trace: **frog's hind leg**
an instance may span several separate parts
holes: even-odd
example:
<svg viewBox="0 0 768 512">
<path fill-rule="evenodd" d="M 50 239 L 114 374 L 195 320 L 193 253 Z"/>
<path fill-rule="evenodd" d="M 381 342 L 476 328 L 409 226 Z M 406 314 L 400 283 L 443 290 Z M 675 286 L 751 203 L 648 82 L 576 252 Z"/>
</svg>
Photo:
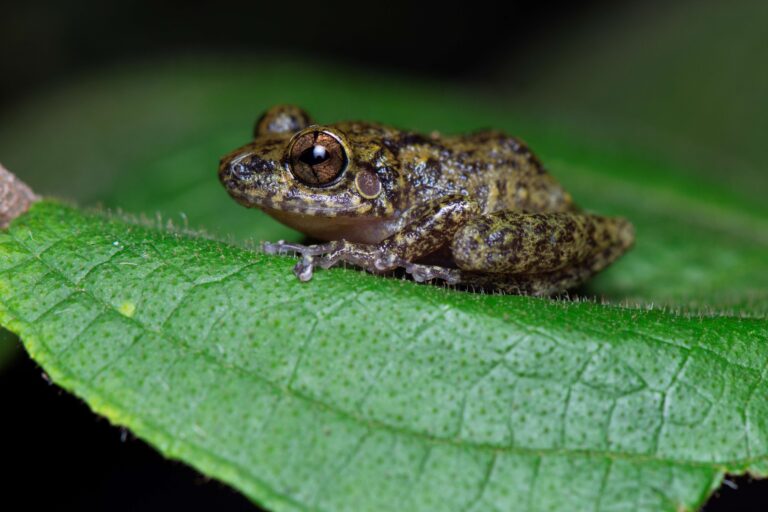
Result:
<svg viewBox="0 0 768 512">
<path fill-rule="evenodd" d="M 631 224 L 624 219 L 574 213 L 529 214 L 509 211 L 502 211 L 479 217 L 461 228 L 455 235 L 451 247 L 455 262 L 465 273 L 465 282 L 529 294 L 548 295 L 578 285 L 613 262 L 633 244 L 634 234 Z"/>
<path fill-rule="evenodd" d="M 468 272 L 463 272 L 461 281 L 464 285 L 479 288 L 483 290 L 537 296 L 549 296 L 558 294 L 582 284 L 590 277 L 607 266 L 625 251 L 618 246 L 613 246 L 589 256 L 584 260 L 562 269 L 551 272 L 532 274 L 487 274 Z"/>
</svg>

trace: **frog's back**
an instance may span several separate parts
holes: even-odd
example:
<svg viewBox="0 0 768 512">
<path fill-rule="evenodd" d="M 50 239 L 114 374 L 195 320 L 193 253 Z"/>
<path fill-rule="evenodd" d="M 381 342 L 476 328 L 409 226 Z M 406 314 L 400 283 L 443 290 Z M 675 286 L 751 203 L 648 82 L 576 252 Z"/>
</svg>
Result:
<svg viewBox="0 0 768 512">
<path fill-rule="evenodd" d="M 412 193 L 416 202 L 453 194 L 459 194 L 474 197 L 485 213 L 506 210 L 536 213 L 543 212 L 566 212 L 576 210 L 570 196 L 564 189 L 543 167 L 539 160 L 521 140 L 496 131 L 487 131 L 459 136 L 442 136 L 434 134 L 429 137 L 401 131 L 397 139 L 388 141 L 387 146 L 397 151 L 403 174 L 411 177 Z"/>
</svg>

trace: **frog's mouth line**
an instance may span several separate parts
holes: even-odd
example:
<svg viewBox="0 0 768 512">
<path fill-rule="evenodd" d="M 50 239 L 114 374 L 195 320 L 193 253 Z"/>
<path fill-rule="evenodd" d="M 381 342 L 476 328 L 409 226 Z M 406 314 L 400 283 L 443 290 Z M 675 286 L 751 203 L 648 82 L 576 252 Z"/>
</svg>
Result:
<svg viewBox="0 0 768 512">
<path fill-rule="evenodd" d="M 283 201 L 277 201 L 265 198 L 259 203 L 250 205 L 260 208 L 270 215 L 291 214 L 301 216 L 324 217 L 357 217 L 370 211 L 374 206 L 369 203 L 362 203 L 353 207 L 314 206 L 309 204 L 293 204 Z"/>
<path fill-rule="evenodd" d="M 287 197 L 279 193 L 269 193 L 258 190 L 243 191 L 230 182 L 224 182 L 225 186 L 229 194 L 242 205 L 251 208 L 260 208 L 268 213 L 275 212 L 283 212 L 316 217 L 354 217 L 362 215 L 372 210 L 375 206 L 371 202 L 348 196 L 337 196 L 313 201 L 297 197 Z"/>
</svg>

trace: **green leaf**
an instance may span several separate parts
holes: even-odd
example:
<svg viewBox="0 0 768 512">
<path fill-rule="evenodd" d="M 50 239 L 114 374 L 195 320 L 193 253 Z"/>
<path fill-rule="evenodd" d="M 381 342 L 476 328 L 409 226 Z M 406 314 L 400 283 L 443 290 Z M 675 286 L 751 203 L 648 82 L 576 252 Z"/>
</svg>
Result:
<svg viewBox="0 0 768 512">
<path fill-rule="evenodd" d="M 216 241 L 175 233 L 43 201 L 0 235 L 0 323 L 19 334 L 30 354 L 58 384 L 82 397 L 95 411 L 128 428 L 167 456 L 177 458 L 231 484 L 256 501 L 276 510 L 593 510 L 677 510 L 698 508 L 727 472 L 768 472 L 768 327 L 762 318 L 692 316 L 579 302 L 473 294 L 338 269 L 318 273 L 310 283 L 300 283 L 291 275 L 291 259 L 262 255 Z"/>
</svg>

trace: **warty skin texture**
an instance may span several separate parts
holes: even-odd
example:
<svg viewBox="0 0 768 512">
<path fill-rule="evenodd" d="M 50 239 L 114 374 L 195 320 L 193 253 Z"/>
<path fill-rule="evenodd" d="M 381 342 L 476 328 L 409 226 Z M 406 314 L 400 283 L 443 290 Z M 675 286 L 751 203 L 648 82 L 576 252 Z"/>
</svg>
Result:
<svg viewBox="0 0 768 512">
<path fill-rule="evenodd" d="M 418 281 L 441 279 L 449 283 L 533 295 L 553 295 L 580 284 L 613 262 L 634 244 L 633 225 L 624 219 L 583 213 L 522 140 L 492 130 L 459 136 L 423 135 L 372 122 L 344 122 L 316 126 L 307 113 L 295 106 L 279 105 L 267 111 L 257 122 L 253 141 L 223 157 L 218 175 L 228 193 L 243 206 L 260 208 L 280 221 L 326 244 L 307 246 L 282 242 L 264 245 L 266 252 L 297 252 L 303 256 L 294 270 L 299 279 L 309 280 L 316 266 L 327 268 L 344 261 L 375 273 L 386 273 L 401 266 Z"/>
</svg>

